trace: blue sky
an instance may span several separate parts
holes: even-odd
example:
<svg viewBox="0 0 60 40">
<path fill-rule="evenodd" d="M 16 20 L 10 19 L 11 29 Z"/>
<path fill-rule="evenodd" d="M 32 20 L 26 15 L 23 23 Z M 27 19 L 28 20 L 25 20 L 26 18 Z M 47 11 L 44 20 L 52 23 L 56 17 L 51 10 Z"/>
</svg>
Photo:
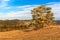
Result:
<svg viewBox="0 0 60 40">
<path fill-rule="evenodd" d="M 52 8 L 53 13 L 54 11 L 54 15 L 56 18 L 54 19 L 59 20 L 60 20 L 60 0 L 0 0 L 0 19 L 4 20 L 7 19 L 23 19 L 23 20 L 27 19 L 25 20 L 32 19 L 31 11 L 29 11 L 36 7 L 43 5 L 45 5 Z"/>
<path fill-rule="evenodd" d="M 51 2 L 59 2 L 60 0 L 13 0 L 10 2 L 8 3 L 12 6 L 16 6 L 25 5 L 36 5 L 45 4 Z"/>
</svg>

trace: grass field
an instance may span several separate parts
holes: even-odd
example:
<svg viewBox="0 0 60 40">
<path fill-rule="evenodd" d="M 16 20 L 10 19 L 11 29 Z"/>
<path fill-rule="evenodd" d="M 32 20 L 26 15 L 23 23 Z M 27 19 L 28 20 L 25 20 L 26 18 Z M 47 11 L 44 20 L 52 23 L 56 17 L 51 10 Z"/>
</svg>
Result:
<svg viewBox="0 0 60 40">
<path fill-rule="evenodd" d="M 0 32 L 0 40 L 60 40 L 60 26 L 51 26 L 53 27 L 49 27 L 38 29 L 40 30 L 34 31 L 35 30 L 28 32 L 24 32 L 21 30 L 16 30 L 3 32 Z"/>
</svg>

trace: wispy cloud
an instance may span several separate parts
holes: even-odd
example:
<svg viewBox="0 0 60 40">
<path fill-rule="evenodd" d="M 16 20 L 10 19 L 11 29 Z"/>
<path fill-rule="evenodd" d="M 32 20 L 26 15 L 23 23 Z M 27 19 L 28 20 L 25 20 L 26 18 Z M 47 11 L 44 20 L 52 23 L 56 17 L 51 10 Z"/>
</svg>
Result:
<svg viewBox="0 0 60 40">
<path fill-rule="evenodd" d="M 28 19 L 32 19 L 31 11 L 33 8 L 40 6 L 40 5 L 8 6 L 8 2 L 12 0 L 2 0 L 0 4 L 0 9 L 5 10 L 5 12 L 0 12 L 0 21 L 2 19 L 2 20 L 5 20 L 5 19 L 27 19 L 28 20 Z M 60 3 L 57 3 L 57 2 L 51 2 L 51 3 L 47 3 L 46 6 L 48 6 L 51 7 L 53 12 L 54 12 L 54 15 L 56 18 L 55 19 L 60 19 Z M 6 12 L 6 13 L 5 13 Z M 5 14 L 4 13 L 5 13 Z"/>
<path fill-rule="evenodd" d="M 5 7 L 9 4 L 7 2 L 11 1 L 9 0 L 1 0 L 0 7 Z"/>
<path fill-rule="evenodd" d="M 38 5 L 26 5 L 22 6 L 11 7 L 10 6 L 8 10 L 11 10 L 4 15 L 5 14 L 0 14 L 3 16 L 0 16 L 1 18 L 0 19 L 4 19 L 2 20 L 9 19 L 19 19 L 28 20 L 32 19 L 31 9 L 32 10 L 34 8 L 40 6 Z M 14 12 L 14 9 L 18 9 L 20 10 L 15 10 Z M 13 9 L 12 10 L 12 8 L 13 8 Z"/>
<path fill-rule="evenodd" d="M 54 12 L 55 20 L 60 20 L 60 2 L 51 2 L 53 3 L 48 3 L 48 5 L 47 6 L 52 8 L 52 12 Z"/>
</svg>

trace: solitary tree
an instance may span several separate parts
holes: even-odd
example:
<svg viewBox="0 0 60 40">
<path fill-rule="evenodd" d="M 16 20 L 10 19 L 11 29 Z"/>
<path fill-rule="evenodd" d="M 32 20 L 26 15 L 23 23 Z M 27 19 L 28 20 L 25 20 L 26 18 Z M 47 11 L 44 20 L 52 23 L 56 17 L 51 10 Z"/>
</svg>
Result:
<svg viewBox="0 0 60 40">
<path fill-rule="evenodd" d="M 35 24 L 37 27 L 42 27 L 47 26 L 54 23 L 54 16 L 52 11 L 50 10 L 53 10 L 49 7 L 47 7 L 43 5 L 44 6 L 42 6 L 35 8 L 32 10 L 31 11 L 33 17 L 33 21 L 32 22 L 36 21 L 35 22 Z M 36 24 L 37 24 L 38 25 L 36 25 Z"/>
</svg>

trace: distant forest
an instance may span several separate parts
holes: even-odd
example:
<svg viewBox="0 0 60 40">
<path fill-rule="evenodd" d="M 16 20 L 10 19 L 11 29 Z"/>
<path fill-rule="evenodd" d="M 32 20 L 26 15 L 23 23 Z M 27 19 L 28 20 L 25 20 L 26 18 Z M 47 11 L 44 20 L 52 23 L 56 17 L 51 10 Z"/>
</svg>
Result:
<svg viewBox="0 0 60 40">
<path fill-rule="evenodd" d="M 55 20 L 56 24 L 60 25 L 60 20 Z"/>
</svg>

